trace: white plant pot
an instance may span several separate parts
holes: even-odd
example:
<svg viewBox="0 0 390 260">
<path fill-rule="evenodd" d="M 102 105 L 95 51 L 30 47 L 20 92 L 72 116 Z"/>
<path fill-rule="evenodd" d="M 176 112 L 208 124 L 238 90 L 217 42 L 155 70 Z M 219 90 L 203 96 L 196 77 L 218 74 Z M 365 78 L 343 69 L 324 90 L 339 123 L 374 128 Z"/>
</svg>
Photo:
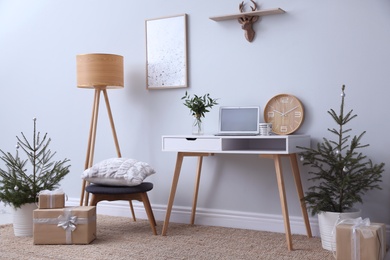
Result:
<svg viewBox="0 0 390 260">
<path fill-rule="evenodd" d="M 14 235 L 17 236 L 33 236 L 33 212 L 37 207 L 38 206 L 34 203 L 28 203 L 30 204 L 25 204 L 21 206 L 22 207 L 15 209 L 14 207 L 13 217 L 13 221 Z"/>
<path fill-rule="evenodd" d="M 336 250 L 336 244 L 335 240 L 333 236 L 333 232 L 337 221 L 339 220 L 348 219 L 353 219 L 357 218 L 361 216 L 361 210 L 358 210 L 354 209 L 347 212 L 340 213 L 338 212 L 322 212 L 318 214 L 318 219 L 320 231 L 322 247 L 327 250 L 332 251 Z"/>
</svg>

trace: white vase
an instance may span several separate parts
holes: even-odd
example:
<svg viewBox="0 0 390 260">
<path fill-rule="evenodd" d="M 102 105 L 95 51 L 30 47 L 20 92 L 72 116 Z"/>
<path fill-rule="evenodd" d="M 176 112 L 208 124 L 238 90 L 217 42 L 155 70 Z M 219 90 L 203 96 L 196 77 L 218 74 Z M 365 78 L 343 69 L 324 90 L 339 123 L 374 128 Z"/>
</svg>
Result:
<svg viewBox="0 0 390 260">
<path fill-rule="evenodd" d="M 340 213 L 338 212 L 322 212 L 318 214 L 318 219 L 320 231 L 322 247 L 327 250 L 332 251 L 336 250 L 336 245 L 335 240 L 333 236 L 335 231 L 334 229 L 337 221 L 339 220 L 348 219 L 353 219 L 357 218 L 361 216 L 361 210 L 358 210 L 354 209 L 347 212 Z"/>
<path fill-rule="evenodd" d="M 20 208 L 14 208 L 13 217 L 13 221 L 14 235 L 17 236 L 33 236 L 33 212 L 37 207 L 38 206 L 34 203 L 23 204 Z"/>
</svg>

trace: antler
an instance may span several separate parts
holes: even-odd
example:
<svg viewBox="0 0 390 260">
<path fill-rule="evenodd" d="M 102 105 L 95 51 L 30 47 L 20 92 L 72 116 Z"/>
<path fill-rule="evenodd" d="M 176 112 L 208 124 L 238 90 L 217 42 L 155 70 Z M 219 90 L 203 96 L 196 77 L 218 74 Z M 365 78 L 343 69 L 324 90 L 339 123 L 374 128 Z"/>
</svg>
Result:
<svg viewBox="0 0 390 260">
<path fill-rule="evenodd" d="M 245 11 L 243 10 L 244 8 L 244 4 L 245 6 L 244 1 L 241 1 L 243 2 L 239 4 L 239 9 L 241 13 Z"/>
<path fill-rule="evenodd" d="M 239 5 L 239 9 L 242 14 L 244 11 L 244 7 L 245 5 L 243 0 Z M 256 11 L 257 9 L 257 5 L 255 1 L 251 0 L 250 0 L 254 5 L 253 7 L 251 6 L 252 11 Z"/>
<path fill-rule="evenodd" d="M 256 11 L 257 10 L 257 6 L 256 2 L 255 2 L 252 0 L 250 1 L 255 5 L 253 7 L 251 6 L 252 11 Z"/>
</svg>

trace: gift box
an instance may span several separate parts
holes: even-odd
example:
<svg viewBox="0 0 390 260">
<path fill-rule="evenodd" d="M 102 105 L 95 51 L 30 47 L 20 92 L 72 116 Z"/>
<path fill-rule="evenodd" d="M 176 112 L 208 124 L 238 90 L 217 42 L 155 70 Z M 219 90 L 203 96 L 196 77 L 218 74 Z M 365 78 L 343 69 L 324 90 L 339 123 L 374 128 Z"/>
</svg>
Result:
<svg viewBox="0 0 390 260">
<path fill-rule="evenodd" d="M 36 209 L 33 213 L 33 244 L 88 244 L 96 238 L 96 206 L 79 206 L 77 207 L 68 207 L 60 209 Z"/>
<path fill-rule="evenodd" d="M 64 208 L 65 206 L 65 193 L 61 190 L 56 190 L 52 191 L 46 190 L 42 190 L 38 195 L 38 208 L 41 209 L 45 209 Z"/>
<path fill-rule="evenodd" d="M 336 259 L 344 260 L 353 259 L 353 260 L 376 259 L 380 260 L 384 259 L 386 252 L 386 228 L 385 224 L 379 223 L 372 223 L 367 219 L 363 220 L 360 218 L 349 223 L 346 221 L 336 226 Z"/>
</svg>

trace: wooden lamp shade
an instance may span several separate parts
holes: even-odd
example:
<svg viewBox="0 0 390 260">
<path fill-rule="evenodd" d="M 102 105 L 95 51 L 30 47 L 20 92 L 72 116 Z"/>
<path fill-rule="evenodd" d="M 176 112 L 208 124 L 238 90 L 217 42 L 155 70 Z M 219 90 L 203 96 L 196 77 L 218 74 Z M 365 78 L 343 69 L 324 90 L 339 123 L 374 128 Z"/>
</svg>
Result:
<svg viewBox="0 0 390 260">
<path fill-rule="evenodd" d="M 80 55 L 77 55 L 77 86 L 80 88 L 123 88 L 124 84 L 123 56 L 112 54 L 84 54 Z"/>
</svg>

